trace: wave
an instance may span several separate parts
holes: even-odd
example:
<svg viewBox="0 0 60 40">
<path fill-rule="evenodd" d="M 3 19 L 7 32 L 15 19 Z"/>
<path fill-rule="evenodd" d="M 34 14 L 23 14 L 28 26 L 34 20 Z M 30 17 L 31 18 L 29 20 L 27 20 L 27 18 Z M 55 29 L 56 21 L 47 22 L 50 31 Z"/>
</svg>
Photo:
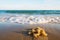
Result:
<svg viewBox="0 0 60 40">
<path fill-rule="evenodd" d="M 0 23 L 5 22 L 9 23 L 13 23 L 26 24 L 35 24 L 48 23 L 60 23 L 60 16 L 51 16 L 39 15 L 9 15 L 5 16 L 1 16 L 0 19 Z"/>
<path fill-rule="evenodd" d="M 30 14 L 28 15 L 33 14 L 38 14 L 42 15 L 49 14 L 60 14 L 60 10 L 0 10 L 0 13 L 6 13 L 17 14 Z"/>
</svg>

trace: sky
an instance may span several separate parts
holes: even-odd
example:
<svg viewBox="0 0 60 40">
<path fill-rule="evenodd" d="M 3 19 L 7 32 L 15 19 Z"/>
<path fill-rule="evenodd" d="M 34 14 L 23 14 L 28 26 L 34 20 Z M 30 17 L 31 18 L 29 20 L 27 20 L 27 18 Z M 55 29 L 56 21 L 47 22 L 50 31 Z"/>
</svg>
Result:
<svg viewBox="0 0 60 40">
<path fill-rule="evenodd" d="M 60 0 L 0 0 L 0 10 L 60 10 Z"/>
</svg>

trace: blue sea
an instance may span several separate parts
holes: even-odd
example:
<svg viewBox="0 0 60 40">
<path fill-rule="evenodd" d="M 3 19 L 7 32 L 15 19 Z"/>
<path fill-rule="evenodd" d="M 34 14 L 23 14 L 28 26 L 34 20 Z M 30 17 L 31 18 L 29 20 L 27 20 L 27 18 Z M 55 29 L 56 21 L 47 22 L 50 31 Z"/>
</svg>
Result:
<svg viewBox="0 0 60 40">
<path fill-rule="evenodd" d="M 0 10 L 0 23 L 11 23 L 15 24 L 13 23 L 22 24 L 36 24 L 49 23 L 60 23 L 60 10 Z"/>
<path fill-rule="evenodd" d="M 60 14 L 60 10 L 0 10 L 0 15 L 2 13 L 6 13 L 17 14 L 26 14 L 33 15 L 31 14 L 41 15 L 52 14 Z"/>
</svg>

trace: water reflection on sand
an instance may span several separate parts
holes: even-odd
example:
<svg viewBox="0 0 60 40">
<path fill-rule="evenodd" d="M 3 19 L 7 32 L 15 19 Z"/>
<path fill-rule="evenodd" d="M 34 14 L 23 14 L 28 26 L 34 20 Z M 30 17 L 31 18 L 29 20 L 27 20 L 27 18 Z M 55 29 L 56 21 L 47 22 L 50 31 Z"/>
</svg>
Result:
<svg viewBox="0 0 60 40">
<path fill-rule="evenodd" d="M 32 40 L 31 37 L 28 36 L 26 37 L 22 34 L 20 34 L 20 31 L 23 30 L 35 27 L 39 26 L 45 29 L 48 34 L 48 38 L 45 40 L 60 40 L 60 24 L 40 24 L 34 25 L 30 25 L 24 24 L 26 25 L 18 24 L 14 24 L 10 23 L 12 24 L 8 23 L 3 23 L 5 24 L 1 23 L 0 24 L 0 40 L 19 40 L 17 39 L 22 40 L 26 39 L 26 40 L 30 39 L 28 40 Z M 15 31 L 19 32 L 17 33 L 13 31 Z M 27 38 L 28 37 L 28 39 Z M 24 38 L 24 39 L 23 39 L 23 38 Z"/>
</svg>

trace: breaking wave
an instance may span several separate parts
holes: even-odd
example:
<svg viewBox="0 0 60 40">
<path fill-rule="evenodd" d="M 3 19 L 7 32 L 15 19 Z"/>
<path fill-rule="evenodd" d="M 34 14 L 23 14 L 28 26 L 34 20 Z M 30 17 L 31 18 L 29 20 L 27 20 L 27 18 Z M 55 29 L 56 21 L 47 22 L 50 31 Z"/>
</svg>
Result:
<svg viewBox="0 0 60 40">
<path fill-rule="evenodd" d="M 0 19 L 0 23 L 5 22 L 9 23 L 13 23 L 26 24 L 35 24 L 48 23 L 60 23 L 60 16 L 51 16 L 39 15 L 8 15 L 4 16 L 1 16 Z"/>
</svg>

